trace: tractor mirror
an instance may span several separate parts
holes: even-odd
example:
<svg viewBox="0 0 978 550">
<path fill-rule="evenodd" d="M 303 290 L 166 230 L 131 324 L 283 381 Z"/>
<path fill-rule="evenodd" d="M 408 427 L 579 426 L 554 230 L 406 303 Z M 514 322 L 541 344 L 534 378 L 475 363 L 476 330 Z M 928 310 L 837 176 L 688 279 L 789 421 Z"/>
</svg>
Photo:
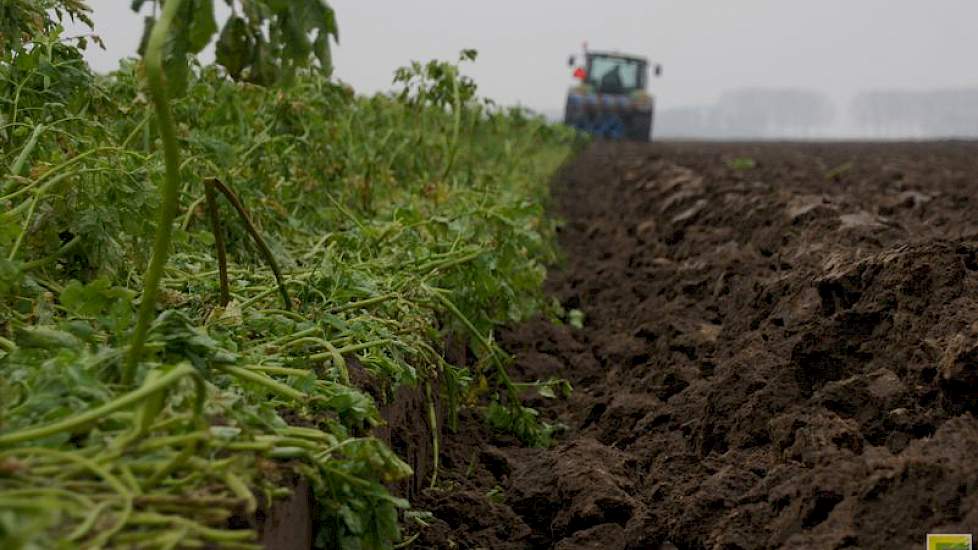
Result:
<svg viewBox="0 0 978 550">
<path fill-rule="evenodd" d="M 571 67 L 575 66 L 576 64 L 576 57 L 573 55 L 571 55 L 568 60 L 568 66 Z"/>
<path fill-rule="evenodd" d="M 662 75 L 662 68 L 661 64 L 656 64 L 654 67 L 654 73 L 657 77 Z"/>
</svg>

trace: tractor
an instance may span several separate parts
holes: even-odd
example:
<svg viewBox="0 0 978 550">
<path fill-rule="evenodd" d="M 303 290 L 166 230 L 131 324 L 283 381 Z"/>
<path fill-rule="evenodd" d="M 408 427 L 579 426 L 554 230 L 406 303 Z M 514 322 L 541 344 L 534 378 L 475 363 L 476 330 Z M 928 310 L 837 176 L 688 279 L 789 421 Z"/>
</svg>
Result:
<svg viewBox="0 0 978 550">
<path fill-rule="evenodd" d="M 648 92 L 649 62 L 646 58 L 612 52 L 588 51 L 585 45 L 583 64 L 579 65 L 576 56 L 570 56 L 568 63 L 579 83 L 572 87 L 567 96 L 564 118 L 565 124 L 599 138 L 618 140 L 651 141 L 654 113 L 654 97 Z M 661 65 L 655 64 L 652 71 L 658 77 L 662 72 Z"/>
</svg>

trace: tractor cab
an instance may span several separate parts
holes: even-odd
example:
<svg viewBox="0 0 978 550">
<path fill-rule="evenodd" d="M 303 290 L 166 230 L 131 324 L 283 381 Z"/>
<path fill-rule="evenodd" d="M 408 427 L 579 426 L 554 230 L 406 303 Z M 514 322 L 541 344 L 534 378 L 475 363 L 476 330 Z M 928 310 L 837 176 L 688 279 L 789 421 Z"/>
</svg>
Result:
<svg viewBox="0 0 978 550">
<path fill-rule="evenodd" d="M 653 97 L 647 92 L 650 69 L 648 60 L 643 57 L 606 52 L 584 51 L 583 63 L 579 65 L 575 56 L 570 56 L 569 63 L 579 84 L 572 87 L 568 94 L 565 110 L 565 123 L 597 137 L 646 141 L 651 139 L 654 104 Z M 661 66 L 656 64 L 651 71 L 657 76 L 661 75 Z"/>
<path fill-rule="evenodd" d="M 629 94 L 633 92 L 646 90 L 648 78 L 648 61 L 643 58 L 594 52 L 586 54 L 585 63 L 582 69 L 583 75 L 582 84 L 587 85 L 599 93 L 608 94 Z"/>
</svg>

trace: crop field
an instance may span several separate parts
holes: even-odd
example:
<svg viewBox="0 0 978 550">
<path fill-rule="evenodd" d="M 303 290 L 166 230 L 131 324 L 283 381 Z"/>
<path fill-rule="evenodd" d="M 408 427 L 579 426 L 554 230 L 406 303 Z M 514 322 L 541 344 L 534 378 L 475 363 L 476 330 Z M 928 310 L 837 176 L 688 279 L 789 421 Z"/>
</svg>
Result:
<svg viewBox="0 0 978 550">
<path fill-rule="evenodd" d="M 94 74 L 81 53 L 99 42 L 97 35 L 65 36 L 62 19 L 89 17 L 82 0 L 9 0 L 0 7 L 0 549 L 522 549 L 699 550 L 919 548 L 928 533 L 970 533 L 978 523 L 978 238 L 978 143 L 590 143 L 570 129 L 481 97 L 466 70 L 479 54 L 466 49 L 453 61 L 410 62 L 394 74 L 392 93 L 357 95 L 332 74 L 331 48 L 340 35 L 336 16 L 323 0 L 233 0 L 231 16 L 218 22 L 212 0 L 132 1 L 154 6 L 140 49 L 110 74 Z M 213 46 L 213 64 L 195 56 Z"/>
<path fill-rule="evenodd" d="M 437 484 L 440 433 L 456 424 L 459 409 L 478 402 L 490 408 L 495 424 L 531 446 L 545 444 L 553 430 L 520 403 L 521 391 L 546 390 L 559 382 L 521 383 L 507 377 L 508 358 L 492 338 L 493 330 L 551 307 L 541 290 L 546 266 L 554 260 L 553 225 L 544 215 L 549 177 L 573 150 L 574 135 L 516 109 L 501 109 L 482 99 L 457 63 L 410 63 L 393 75 L 398 93 L 363 98 L 330 78 L 329 46 L 338 29 L 324 2 L 241 2 L 240 11 L 218 30 L 210 2 L 169 0 L 149 27 L 140 58 L 127 61 L 111 75 L 94 75 L 79 54 L 86 37 L 63 38 L 57 15 L 86 16 L 80 1 L 5 4 L 0 37 L 0 508 L 0 549 L 84 548 L 389 548 L 403 541 L 401 525 L 416 524 L 408 499 L 419 487 Z M 217 65 L 201 65 L 192 55 L 217 38 Z M 463 363 L 446 360 L 449 344 L 465 350 Z M 476 52 L 463 51 L 459 63 L 474 61 Z"/>
<path fill-rule="evenodd" d="M 471 416 L 445 444 L 442 479 L 453 483 L 454 491 L 430 491 L 416 504 L 435 513 L 433 528 L 423 533 L 428 547 L 463 548 L 743 549 L 922 548 L 927 532 L 971 533 L 978 520 L 976 358 L 978 347 L 978 224 L 974 215 L 978 145 L 969 143 L 895 144 L 679 144 L 593 146 L 567 166 L 553 184 L 564 262 L 551 273 L 546 288 L 565 308 L 583 311 L 581 328 L 543 318 L 509 328 L 499 340 L 516 359 L 512 375 L 523 379 L 566 377 L 576 390 L 565 400 L 526 397 L 547 422 L 566 427 L 550 449 L 528 449 L 509 437 L 488 433 L 479 419 Z"/>
</svg>

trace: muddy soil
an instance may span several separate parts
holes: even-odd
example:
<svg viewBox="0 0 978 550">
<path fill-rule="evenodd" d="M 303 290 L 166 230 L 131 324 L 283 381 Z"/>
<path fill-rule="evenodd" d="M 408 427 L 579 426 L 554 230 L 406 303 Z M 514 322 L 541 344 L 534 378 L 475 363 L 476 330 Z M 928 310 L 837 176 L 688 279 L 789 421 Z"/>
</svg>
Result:
<svg viewBox="0 0 978 550">
<path fill-rule="evenodd" d="M 978 531 L 978 274 L 978 144 L 935 144 L 682 144 L 595 146 L 570 165 L 555 183 L 556 212 L 565 222 L 559 238 L 567 259 L 549 278 L 549 291 L 567 308 L 579 308 L 587 315 L 583 330 L 539 319 L 514 328 L 500 338 L 516 359 L 516 375 L 525 379 L 567 377 L 576 389 L 567 401 L 526 397 L 545 419 L 569 426 L 551 449 L 529 449 L 488 430 L 477 413 L 468 413 L 458 434 L 445 436 L 440 487 L 417 498 L 414 504 L 435 514 L 414 547 L 474 549 L 761 549 L 922 548 L 926 533 Z"/>
</svg>

